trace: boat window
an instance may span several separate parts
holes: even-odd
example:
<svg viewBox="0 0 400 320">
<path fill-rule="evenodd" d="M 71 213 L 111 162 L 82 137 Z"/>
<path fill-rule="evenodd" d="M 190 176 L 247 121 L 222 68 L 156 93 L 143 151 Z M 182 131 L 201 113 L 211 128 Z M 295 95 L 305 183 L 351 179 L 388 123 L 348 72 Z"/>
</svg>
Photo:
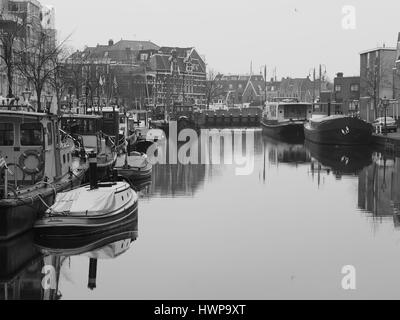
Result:
<svg viewBox="0 0 400 320">
<path fill-rule="evenodd" d="M 21 132 L 21 145 L 24 146 L 41 146 L 43 142 L 42 129 L 42 127 L 40 123 L 23 123 L 20 128 Z"/>
<path fill-rule="evenodd" d="M 51 123 L 48 123 L 47 126 L 48 141 L 48 145 L 52 145 L 53 143 L 53 132 Z"/>
<path fill-rule="evenodd" d="M 14 144 L 14 127 L 12 123 L 0 123 L 0 145 L 3 146 L 13 146 Z"/>
<path fill-rule="evenodd" d="M 63 121 L 63 126 L 65 129 L 73 134 L 92 134 L 96 132 L 96 120 L 94 119 L 81 119 L 77 118 L 79 119 L 68 119 L 67 121 Z"/>
</svg>

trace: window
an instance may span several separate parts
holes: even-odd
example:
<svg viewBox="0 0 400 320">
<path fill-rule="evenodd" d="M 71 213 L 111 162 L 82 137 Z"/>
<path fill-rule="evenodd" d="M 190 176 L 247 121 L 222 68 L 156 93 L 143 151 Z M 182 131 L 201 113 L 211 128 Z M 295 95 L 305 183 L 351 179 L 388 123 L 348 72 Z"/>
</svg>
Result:
<svg viewBox="0 0 400 320">
<path fill-rule="evenodd" d="M 342 90 L 342 86 L 340 85 L 336 85 L 335 88 L 335 92 L 341 92 Z"/>
<path fill-rule="evenodd" d="M 229 84 L 229 89 L 232 90 L 233 88 L 233 84 Z"/>
<path fill-rule="evenodd" d="M 239 89 L 242 89 L 243 87 L 242 83 L 241 85 L 240 83 L 238 86 Z"/>
<path fill-rule="evenodd" d="M 53 132 L 51 123 L 48 123 L 47 126 L 48 143 L 49 146 L 53 144 Z"/>
<path fill-rule="evenodd" d="M 42 131 L 42 127 L 40 123 L 23 123 L 25 124 L 21 124 L 20 131 L 21 129 L 21 145 L 24 146 L 41 146 L 43 141 Z"/>
<path fill-rule="evenodd" d="M 358 92 L 359 90 L 359 85 L 357 84 L 352 84 L 350 88 L 351 92 Z"/>
<path fill-rule="evenodd" d="M 14 129 L 13 124 L 9 123 L 0 123 L 0 145 L 3 146 L 13 146 L 14 144 Z"/>
</svg>

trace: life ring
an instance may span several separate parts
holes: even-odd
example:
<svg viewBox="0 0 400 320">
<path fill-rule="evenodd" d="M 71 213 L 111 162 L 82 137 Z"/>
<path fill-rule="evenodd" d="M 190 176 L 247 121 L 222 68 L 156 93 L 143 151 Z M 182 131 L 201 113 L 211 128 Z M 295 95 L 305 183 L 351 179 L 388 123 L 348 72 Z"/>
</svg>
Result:
<svg viewBox="0 0 400 320">
<path fill-rule="evenodd" d="M 30 150 L 23 153 L 22 153 L 19 159 L 19 165 L 23 172 L 29 175 L 34 175 L 38 174 L 43 171 L 44 167 L 44 162 L 42 154 L 39 152 L 34 150 Z M 26 160 L 30 157 L 34 157 L 37 159 L 38 165 L 36 168 L 28 168 L 26 165 Z"/>
</svg>

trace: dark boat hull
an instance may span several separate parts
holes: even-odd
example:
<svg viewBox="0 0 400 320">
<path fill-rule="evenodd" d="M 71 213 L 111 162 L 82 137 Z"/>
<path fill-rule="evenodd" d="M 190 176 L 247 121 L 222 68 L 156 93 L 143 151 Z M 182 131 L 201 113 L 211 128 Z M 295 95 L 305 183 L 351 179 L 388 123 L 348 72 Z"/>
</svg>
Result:
<svg viewBox="0 0 400 320">
<path fill-rule="evenodd" d="M 373 130 L 371 125 L 357 118 L 347 117 L 329 120 L 312 126 L 309 123 L 304 125 L 304 129 L 305 139 L 308 141 L 319 144 L 336 145 L 366 145 L 370 144 L 372 137 L 372 132 Z"/>
<path fill-rule="evenodd" d="M 145 168 L 131 168 L 127 169 L 121 168 L 116 168 L 118 174 L 134 182 L 134 181 L 138 181 L 145 180 L 151 178 L 152 174 L 152 166 L 149 166 Z"/>
<path fill-rule="evenodd" d="M 32 229 L 39 216 L 40 213 L 44 212 L 54 203 L 55 199 L 54 189 L 46 186 L 37 196 L 14 199 L 8 199 L 0 201 L 0 241 L 7 240 Z M 71 180 L 60 185 L 55 186 L 56 192 L 61 192 L 70 190 L 80 185 L 84 178 L 85 172 L 83 171 L 77 175 L 72 177 Z"/>
<path fill-rule="evenodd" d="M 80 237 L 88 235 L 100 234 L 108 230 L 114 229 L 124 225 L 132 220 L 137 219 L 138 209 L 137 201 L 133 206 L 129 207 L 114 215 L 110 216 L 106 215 L 101 217 L 75 217 L 61 216 L 46 218 L 39 221 L 35 224 L 35 231 L 40 238 L 63 238 Z"/>
<path fill-rule="evenodd" d="M 263 121 L 261 123 L 264 133 L 269 136 L 274 138 L 287 140 L 291 140 L 291 139 L 295 140 L 304 139 L 304 122 L 296 122 L 277 124 L 269 124 Z"/>
</svg>

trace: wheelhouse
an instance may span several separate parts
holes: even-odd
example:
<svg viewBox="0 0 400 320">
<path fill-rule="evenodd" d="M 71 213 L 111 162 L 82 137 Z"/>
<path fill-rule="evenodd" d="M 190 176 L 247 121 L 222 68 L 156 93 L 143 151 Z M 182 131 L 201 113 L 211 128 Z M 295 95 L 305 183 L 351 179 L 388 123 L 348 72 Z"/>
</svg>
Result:
<svg viewBox="0 0 400 320">
<path fill-rule="evenodd" d="M 61 122 L 62 129 L 69 133 L 73 137 L 85 148 L 88 152 L 93 151 L 97 153 L 102 149 L 101 144 L 101 138 L 99 132 L 101 131 L 103 118 L 99 115 L 68 114 L 63 114 Z"/>
<path fill-rule="evenodd" d="M 13 111 L 0 108 L 0 159 L 4 159 L 9 170 L 7 170 L 7 178 L 10 184 L 17 190 L 22 187 L 35 184 L 40 181 L 45 180 L 49 182 L 56 180 L 69 170 L 70 164 L 72 161 L 72 152 L 73 144 L 69 144 L 60 137 L 59 130 L 59 124 L 56 116 L 45 113 L 40 113 L 25 111 Z M 56 162 L 55 157 L 60 157 L 65 161 Z"/>
<path fill-rule="evenodd" d="M 281 103 L 277 102 L 275 103 L 271 103 L 266 106 L 264 114 L 264 117 L 270 120 L 274 120 L 279 122 L 288 121 L 306 121 L 311 118 L 312 114 L 312 104 L 304 103 L 293 102 Z"/>
<path fill-rule="evenodd" d="M 119 130 L 120 112 L 119 108 L 115 107 L 103 107 L 102 110 L 103 119 L 102 128 L 102 132 L 110 136 L 111 136 L 115 137 L 117 133 L 118 135 Z"/>
</svg>

